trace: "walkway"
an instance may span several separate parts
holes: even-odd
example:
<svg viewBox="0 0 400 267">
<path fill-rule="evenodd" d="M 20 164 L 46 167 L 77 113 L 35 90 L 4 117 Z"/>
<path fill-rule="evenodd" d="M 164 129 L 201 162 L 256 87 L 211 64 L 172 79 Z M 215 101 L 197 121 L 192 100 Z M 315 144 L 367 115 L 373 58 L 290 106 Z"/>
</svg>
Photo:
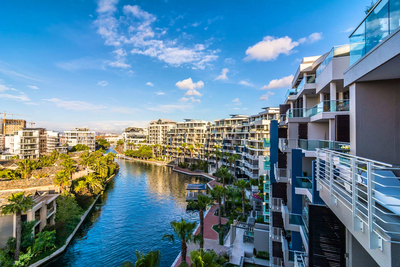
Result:
<svg viewBox="0 0 400 267">
<path fill-rule="evenodd" d="M 215 185 L 221 185 L 222 187 L 222 183 L 217 182 L 217 180 L 218 178 L 214 176 L 207 173 L 201 172 L 194 172 L 187 169 L 182 168 L 175 166 L 173 167 L 173 171 L 174 171 L 188 175 L 193 176 L 202 176 L 211 179 L 211 181 L 207 183 L 210 189 L 214 189 Z"/>
</svg>

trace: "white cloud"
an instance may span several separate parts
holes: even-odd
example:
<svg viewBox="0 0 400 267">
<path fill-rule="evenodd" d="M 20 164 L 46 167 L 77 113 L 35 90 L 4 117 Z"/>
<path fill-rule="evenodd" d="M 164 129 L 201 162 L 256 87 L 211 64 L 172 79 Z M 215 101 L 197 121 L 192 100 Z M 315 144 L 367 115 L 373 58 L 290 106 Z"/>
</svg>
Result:
<svg viewBox="0 0 400 267">
<path fill-rule="evenodd" d="M 100 3 L 97 10 L 99 15 L 97 20 L 94 23 L 98 30 L 97 31 L 105 40 L 106 45 L 114 46 L 121 49 L 125 46 L 134 46 L 130 53 L 143 55 L 155 58 L 168 64 L 176 67 L 185 64 L 191 64 L 193 69 L 203 69 L 213 61 L 217 59 L 218 50 L 206 50 L 210 44 L 196 44 L 191 47 L 187 47 L 178 43 L 177 39 L 169 40 L 161 40 L 157 38 L 166 34 L 166 30 L 158 28 L 153 29 L 152 25 L 157 19 L 156 15 L 151 14 L 137 6 L 125 5 L 123 8 L 123 16 L 116 18 L 116 1 L 112 1 L 106 5 L 105 2 Z M 109 64 L 115 67 L 129 68 L 129 64 L 123 60 L 118 60 Z"/>
<path fill-rule="evenodd" d="M 236 63 L 236 60 L 232 58 L 227 58 L 224 60 L 225 64 L 232 65 Z"/>
<path fill-rule="evenodd" d="M 108 64 L 112 67 L 123 68 L 129 68 L 132 66 L 130 65 L 125 63 L 127 54 L 125 50 L 121 48 L 118 49 L 113 51 L 114 55 L 115 53 L 116 61 L 112 62 L 111 62 Z"/>
<path fill-rule="evenodd" d="M 343 31 L 340 32 L 348 33 L 354 31 L 355 28 L 351 27 Z"/>
<path fill-rule="evenodd" d="M 185 98 L 187 97 L 181 97 L 183 98 L 179 99 L 179 101 L 186 102 L 190 100 L 192 101 L 190 102 L 196 102 L 200 103 L 201 102 L 200 99 L 196 99 L 193 97 Z"/>
<path fill-rule="evenodd" d="M 270 81 L 268 85 L 263 86 L 261 89 L 273 89 L 286 87 L 291 86 L 291 84 L 293 80 L 294 76 L 293 75 L 289 75 L 291 76 L 284 77 L 280 79 L 275 79 Z"/>
<path fill-rule="evenodd" d="M 95 105 L 87 102 L 81 101 L 67 101 L 56 98 L 52 98 L 50 99 L 42 99 L 45 101 L 53 103 L 58 107 L 61 107 L 69 110 L 86 111 L 96 111 L 107 108 L 105 107 L 107 106 L 99 105 Z"/>
<path fill-rule="evenodd" d="M 184 95 L 191 96 L 202 96 L 202 94 L 196 90 L 195 89 L 191 89 L 187 91 Z"/>
<path fill-rule="evenodd" d="M 226 74 L 230 71 L 229 70 L 228 68 L 223 68 L 225 69 L 222 69 L 221 73 L 217 78 L 216 76 L 215 80 L 227 80 L 228 78 Z"/>
<path fill-rule="evenodd" d="M 9 90 L 15 90 L 13 91 L 17 90 L 9 86 L 2 84 L 0 84 L 0 92 L 3 92 Z"/>
<path fill-rule="evenodd" d="M 103 86 L 103 87 L 108 85 L 108 82 L 106 81 L 99 81 L 97 84 L 101 86 Z"/>
<path fill-rule="evenodd" d="M 311 34 L 307 37 L 301 38 L 297 41 L 293 41 L 290 37 L 287 36 L 279 38 L 276 38 L 272 36 L 268 36 L 264 37 L 262 41 L 259 42 L 253 46 L 248 47 L 246 51 L 247 56 L 243 59 L 248 61 L 252 60 L 263 61 L 269 61 L 274 60 L 281 54 L 289 55 L 295 51 L 292 50 L 300 44 L 307 43 L 311 44 L 318 41 L 322 39 L 322 33 L 315 32 Z"/>
<path fill-rule="evenodd" d="M 263 100 L 268 100 L 270 96 L 274 95 L 276 93 L 269 91 L 265 94 L 263 95 L 258 99 Z"/>
<path fill-rule="evenodd" d="M 111 110 L 110 111 L 114 113 L 125 114 L 136 114 L 141 110 L 139 109 L 123 107 L 113 107 L 109 109 Z"/>
<path fill-rule="evenodd" d="M 239 98 L 237 98 L 231 101 L 236 103 L 240 102 Z"/>
<path fill-rule="evenodd" d="M 267 61 L 274 60 L 281 54 L 289 55 L 294 47 L 298 46 L 300 43 L 293 41 L 288 36 L 276 39 L 271 36 L 265 36 L 262 41 L 250 47 L 246 51 L 247 56 L 244 60 L 248 60 Z"/>
<path fill-rule="evenodd" d="M 190 78 L 180 81 L 178 81 L 175 85 L 179 88 L 185 90 L 190 90 L 199 89 L 203 87 L 204 87 L 204 83 L 201 81 L 199 81 L 195 83 L 193 82 L 192 78 Z"/>
<path fill-rule="evenodd" d="M 302 44 L 303 43 L 308 43 L 310 44 L 318 41 L 322 39 L 322 33 L 320 33 L 316 32 L 311 34 L 307 37 L 301 38 L 297 41 Z"/>
<path fill-rule="evenodd" d="M 157 95 L 165 95 L 165 93 L 163 92 L 156 92 Z"/>
<path fill-rule="evenodd" d="M 118 0 L 100 0 L 98 3 L 98 5 L 97 12 L 100 13 L 114 12 L 116 11 L 116 7 L 115 6 L 118 2 Z"/>
<path fill-rule="evenodd" d="M 167 113 L 171 113 L 177 111 L 186 111 L 190 108 L 192 108 L 192 106 L 191 105 L 159 105 L 155 107 L 151 107 L 145 108 L 148 110 L 160 112 Z"/>
<path fill-rule="evenodd" d="M 0 94 L 0 98 L 2 98 L 14 100 L 25 102 L 29 102 L 31 101 L 28 96 L 22 93 L 19 95 L 4 94 Z"/>
<path fill-rule="evenodd" d="M 39 87 L 32 85 L 27 85 L 28 87 L 35 90 L 39 90 Z"/>
<path fill-rule="evenodd" d="M 243 80 L 238 83 L 241 85 L 242 85 L 250 87 L 254 87 L 254 84 L 251 83 Z"/>
<path fill-rule="evenodd" d="M 70 71 L 82 70 L 91 69 L 105 69 L 104 65 L 105 65 L 104 61 L 103 60 L 87 58 L 80 58 L 82 59 L 77 59 L 69 61 L 63 62 L 59 62 L 55 64 L 57 67 Z"/>
<path fill-rule="evenodd" d="M 40 79 L 35 77 L 29 76 L 16 72 L 15 71 L 6 69 L 0 68 L 0 72 L 7 75 L 15 76 L 20 77 L 34 81 L 40 81 Z"/>
<path fill-rule="evenodd" d="M 146 85 L 149 86 L 153 87 L 155 85 L 151 82 L 147 82 Z"/>
</svg>

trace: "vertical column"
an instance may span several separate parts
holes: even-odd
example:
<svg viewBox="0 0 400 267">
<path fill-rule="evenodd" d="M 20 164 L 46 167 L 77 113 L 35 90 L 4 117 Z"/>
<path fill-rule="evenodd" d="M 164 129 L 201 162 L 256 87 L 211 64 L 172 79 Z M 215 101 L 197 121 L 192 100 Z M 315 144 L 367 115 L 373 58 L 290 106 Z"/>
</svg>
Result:
<svg viewBox="0 0 400 267">
<path fill-rule="evenodd" d="M 331 82 L 330 85 L 330 100 L 336 100 L 336 84 L 335 82 Z"/>
<path fill-rule="evenodd" d="M 355 155 L 356 155 L 356 145 L 357 147 L 356 140 L 356 133 L 357 129 L 356 124 L 356 84 L 351 84 L 349 87 L 349 94 L 350 102 L 349 106 L 350 120 L 350 154 Z"/>
<path fill-rule="evenodd" d="M 303 98 L 303 108 L 306 109 L 307 107 L 307 97 L 304 93 Z"/>
<path fill-rule="evenodd" d="M 331 141 L 335 141 L 336 139 L 336 123 L 335 119 L 330 119 L 328 125 L 329 123 L 329 140 Z"/>
<path fill-rule="evenodd" d="M 323 102 L 324 100 L 325 94 L 324 93 L 320 93 L 319 96 L 319 102 Z"/>
</svg>

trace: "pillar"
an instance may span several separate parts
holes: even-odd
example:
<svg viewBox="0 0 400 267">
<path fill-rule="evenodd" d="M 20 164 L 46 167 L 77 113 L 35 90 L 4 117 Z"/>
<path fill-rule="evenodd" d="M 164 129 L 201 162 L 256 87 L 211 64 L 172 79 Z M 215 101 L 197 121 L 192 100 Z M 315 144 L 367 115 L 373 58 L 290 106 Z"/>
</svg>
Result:
<svg viewBox="0 0 400 267">
<path fill-rule="evenodd" d="M 303 96 L 303 108 L 307 108 L 307 97 L 304 93 Z"/>
<path fill-rule="evenodd" d="M 320 93 L 319 96 L 319 102 L 323 102 L 324 100 L 325 94 L 324 93 Z"/>
<path fill-rule="evenodd" d="M 330 100 L 336 100 L 336 84 L 335 82 L 331 82 L 330 85 Z"/>
</svg>

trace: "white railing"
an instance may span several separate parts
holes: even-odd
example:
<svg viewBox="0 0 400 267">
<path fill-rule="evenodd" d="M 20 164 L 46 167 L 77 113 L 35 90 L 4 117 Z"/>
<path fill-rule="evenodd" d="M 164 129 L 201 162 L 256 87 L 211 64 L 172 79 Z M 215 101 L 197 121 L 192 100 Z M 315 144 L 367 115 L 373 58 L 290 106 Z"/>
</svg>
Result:
<svg viewBox="0 0 400 267">
<path fill-rule="evenodd" d="M 290 174 L 290 170 L 289 170 L 286 168 L 277 168 L 277 163 L 275 163 L 274 166 L 274 170 L 275 178 L 277 182 L 288 182 L 289 180 Z"/>
<path fill-rule="evenodd" d="M 279 138 L 279 141 L 278 146 L 281 151 L 283 151 L 287 149 L 288 147 L 288 139 L 286 138 Z"/>
<path fill-rule="evenodd" d="M 400 244 L 400 177 L 398 177 L 392 172 L 399 172 L 400 169 L 388 164 L 327 149 L 317 149 L 316 177 L 318 182 L 319 190 L 323 187 L 329 192 L 329 206 L 337 205 L 338 200 L 352 213 L 353 230 L 358 231 L 364 231 L 364 225 L 368 227 L 369 242 L 370 248 L 383 250 L 383 241 L 391 242 Z"/>
<path fill-rule="evenodd" d="M 270 210 L 275 211 L 281 211 L 282 201 L 282 199 L 280 198 L 273 198 L 272 196 L 270 203 Z"/>
</svg>

